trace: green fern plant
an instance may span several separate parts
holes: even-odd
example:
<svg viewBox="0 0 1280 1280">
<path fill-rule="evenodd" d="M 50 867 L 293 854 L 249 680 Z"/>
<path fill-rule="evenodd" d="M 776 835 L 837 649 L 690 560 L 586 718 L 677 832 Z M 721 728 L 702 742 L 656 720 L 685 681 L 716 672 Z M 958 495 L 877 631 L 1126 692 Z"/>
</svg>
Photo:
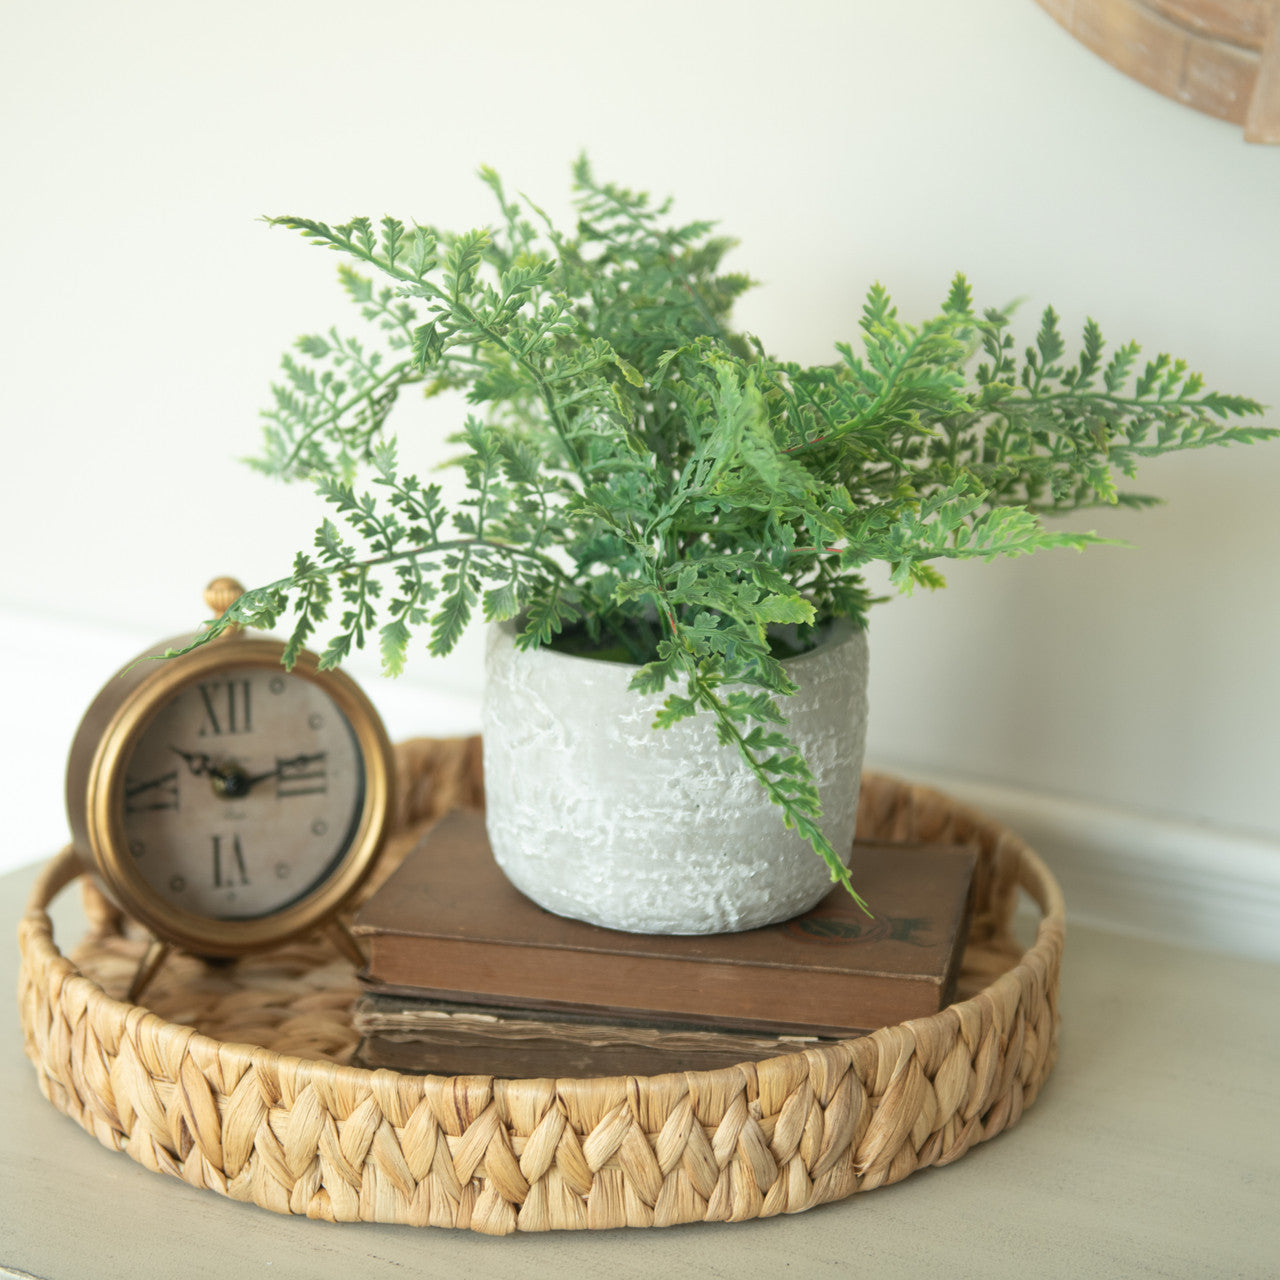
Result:
<svg viewBox="0 0 1280 1280">
<path fill-rule="evenodd" d="M 967 281 L 957 275 L 936 317 L 911 325 L 877 284 L 863 305 L 858 342 L 838 345 L 832 362 L 809 367 L 777 359 L 730 323 L 732 303 L 753 282 L 720 266 L 730 244 L 707 222 L 674 223 L 668 205 L 596 179 L 584 158 L 573 169 L 578 225 L 565 234 L 528 201 L 509 197 L 494 172 L 481 171 L 498 204 L 496 226 L 455 235 L 388 217 L 333 226 L 298 216 L 271 219 L 342 255 L 338 277 L 365 324 L 359 340 L 334 329 L 300 338 L 265 414 L 265 447 L 252 464 L 273 477 L 313 484 L 332 511 L 286 577 L 247 593 L 201 636 L 201 644 L 234 623 L 269 628 L 291 613 L 290 657 L 325 625 L 324 667 L 376 642 L 387 674 L 399 674 L 416 630 L 434 655 L 450 652 L 477 610 L 486 620 L 519 619 L 521 646 L 560 644 L 637 661 L 636 690 L 669 691 L 656 726 L 708 714 L 782 812 L 852 893 L 847 873 L 821 831 L 817 786 L 786 733 L 785 697 L 793 691 L 772 635 L 792 623 L 803 638 L 831 618 L 864 623 L 872 599 L 863 577 L 869 563 L 887 562 L 894 588 L 943 585 L 937 562 L 1089 545 L 1096 535 L 1048 530 L 1041 518 L 1097 504 L 1145 505 L 1154 499 L 1118 488 L 1149 455 L 1269 438 L 1254 400 L 1209 392 L 1183 362 L 1162 355 L 1142 365 L 1136 343 L 1109 352 L 1091 319 L 1073 357 L 1050 308 L 1032 344 L 1019 357 L 1008 309 L 976 310 Z M 447 507 L 438 486 L 400 469 L 390 415 L 403 393 L 432 394 L 461 390 L 471 409 L 457 432 L 467 498 Z"/>
</svg>

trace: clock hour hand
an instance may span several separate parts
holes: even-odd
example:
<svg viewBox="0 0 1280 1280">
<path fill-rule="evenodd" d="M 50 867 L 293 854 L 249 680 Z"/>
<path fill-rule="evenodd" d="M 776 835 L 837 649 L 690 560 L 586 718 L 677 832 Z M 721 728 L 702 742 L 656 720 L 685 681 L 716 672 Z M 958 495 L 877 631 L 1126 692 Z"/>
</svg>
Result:
<svg viewBox="0 0 1280 1280">
<path fill-rule="evenodd" d="M 223 772 L 206 753 L 185 751 L 175 746 L 171 746 L 170 750 L 181 756 L 186 762 L 191 773 L 195 776 L 208 776 L 216 779 L 224 777 Z"/>
<path fill-rule="evenodd" d="M 171 750 L 183 757 L 192 775 L 209 777 L 215 794 L 229 800 L 239 799 L 248 793 L 249 785 L 244 770 L 232 760 L 224 763 L 215 762 L 207 753 L 186 751 L 171 745 Z"/>
</svg>

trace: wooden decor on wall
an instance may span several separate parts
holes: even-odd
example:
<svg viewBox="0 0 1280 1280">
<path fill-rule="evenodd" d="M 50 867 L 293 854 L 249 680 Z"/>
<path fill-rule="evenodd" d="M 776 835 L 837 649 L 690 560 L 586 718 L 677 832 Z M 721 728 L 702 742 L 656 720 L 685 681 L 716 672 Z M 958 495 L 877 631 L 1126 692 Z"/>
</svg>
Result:
<svg viewBox="0 0 1280 1280">
<path fill-rule="evenodd" d="M 1120 70 L 1170 98 L 1211 115 L 1243 126 L 1246 141 L 1280 144 L 1280 0 L 1037 0 L 1041 7 L 1085 45 Z"/>
</svg>

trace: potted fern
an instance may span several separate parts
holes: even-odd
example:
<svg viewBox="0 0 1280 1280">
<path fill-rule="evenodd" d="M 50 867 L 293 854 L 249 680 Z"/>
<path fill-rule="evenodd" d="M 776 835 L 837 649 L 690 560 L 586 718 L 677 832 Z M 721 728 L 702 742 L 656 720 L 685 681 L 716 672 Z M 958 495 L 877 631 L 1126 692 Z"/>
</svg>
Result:
<svg viewBox="0 0 1280 1280">
<path fill-rule="evenodd" d="M 291 612 L 293 653 L 337 614 L 324 665 L 376 640 L 389 675 L 401 672 L 415 630 L 433 655 L 449 653 L 477 611 L 491 624 L 485 721 L 487 802 L 494 853 L 518 886 L 551 909 L 615 927 L 676 933 L 748 927 L 802 911 L 847 874 L 865 715 L 867 565 L 887 562 L 895 589 L 942 586 L 938 561 L 1086 547 L 1096 535 L 1049 530 L 1042 519 L 1094 504 L 1151 502 L 1116 485 L 1152 454 L 1266 438 L 1254 400 L 1207 391 L 1185 364 L 1163 355 L 1142 364 L 1135 343 L 1109 351 L 1091 319 L 1073 356 L 1048 309 L 1031 346 L 1018 356 L 1008 310 L 975 308 L 967 282 L 957 275 L 937 316 L 909 325 L 879 285 L 865 299 L 857 344 L 837 344 L 832 362 L 808 367 L 778 359 L 730 324 L 732 303 L 752 282 L 720 268 L 729 244 L 707 222 L 674 223 L 667 205 L 596 179 L 584 159 L 573 170 L 578 225 L 568 234 L 483 170 L 497 203 L 496 226 L 455 235 L 388 217 L 333 226 L 297 216 L 271 219 L 341 254 L 340 281 L 377 341 L 329 331 L 300 338 L 267 414 L 260 470 L 315 486 L 333 511 L 287 577 L 244 594 L 202 638 L 236 624 L 271 627 Z M 400 396 L 462 390 L 471 409 L 456 434 L 468 497 L 450 508 L 436 485 L 401 470 L 391 413 Z"/>
</svg>

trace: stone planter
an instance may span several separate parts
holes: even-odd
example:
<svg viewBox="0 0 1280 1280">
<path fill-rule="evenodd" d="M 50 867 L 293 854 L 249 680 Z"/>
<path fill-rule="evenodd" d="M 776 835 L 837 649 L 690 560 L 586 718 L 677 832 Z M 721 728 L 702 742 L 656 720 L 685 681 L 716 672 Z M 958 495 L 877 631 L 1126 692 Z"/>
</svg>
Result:
<svg viewBox="0 0 1280 1280">
<path fill-rule="evenodd" d="M 547 650 L 518 651 L 513 623 L 489 628 L 483 730 L 487 826 L 495 857 L 509 879 L 527 896 L 555 913 L 630 932 L 695 934 L 736 931 L 788 919 L 813 907 L 832 887 L 826 866 L 802 838 L 784 828 L 781 817 L 734 749 L 719 745 L 710 717 L 699 715 L 660 732 L 651 727 L 663 696 L 640 696 L 627 689 L 634 667 Z M 867 649 L 865 632 L 839 622 L 820 646 L 786 664 L 800 692 L 782 702 L 791 735 L 817 777 L 824 807 L 824 829 L 836 850 L 846 851 L 853 839 L 866 721 Z"/>
</svg>

